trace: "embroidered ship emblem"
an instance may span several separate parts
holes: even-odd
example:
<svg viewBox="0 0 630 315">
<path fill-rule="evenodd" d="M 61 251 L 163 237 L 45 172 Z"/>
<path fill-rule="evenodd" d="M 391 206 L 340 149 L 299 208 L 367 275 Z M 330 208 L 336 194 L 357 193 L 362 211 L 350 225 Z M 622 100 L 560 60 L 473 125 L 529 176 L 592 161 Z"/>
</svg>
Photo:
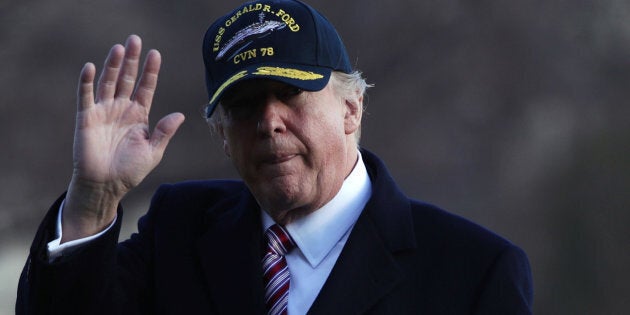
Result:
<svg viewBox="0 0 630 315">
<path fill-rule="evenodd" d="M 222 59 L 228 52 L 238 47 L 234 53 L 237 53 L 250 44 L 253 40 L 262 38 L 270 34 L 274 31 L 282 29 L 286 27 L 286 23 L 275 21 L 264 21 L 264 13 L 259 13 L 259 22 L 256 22 L 240 30 L 224 45 L 216 56 L 215 61 Z"/>
</svg>

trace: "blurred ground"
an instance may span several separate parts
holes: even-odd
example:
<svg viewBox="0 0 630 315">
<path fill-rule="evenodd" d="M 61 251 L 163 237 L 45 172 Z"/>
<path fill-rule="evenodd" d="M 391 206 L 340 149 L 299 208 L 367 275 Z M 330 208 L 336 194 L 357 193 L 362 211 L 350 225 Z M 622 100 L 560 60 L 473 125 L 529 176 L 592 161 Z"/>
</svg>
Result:
<svg viewBox="0 0 630 315">
<path fill-rule="evenodd" d="M 341 33 L 353 61 L 376 87 L 370 91 L 362 145 L 383 157 L 402 189 L 412 196 L 436 204 L 471 219 L 509 238 L 528 252 L 535 276 L 535 314 L 625 314 L 630 308 L 630 257 L 629 246 L 630 200 L 630 105 L 630 3 L 618 0 L 529 1 L 379 0 L 351 1 L 314 0 L 309 2 L 328 16 Z M 0 315 L 13 313 L 17 278 L 40 220 L 48 207 L 65 188 L 70 174 L 76 79 L 84 62 L 91 61 L 100 66 L 109 48 L 132 32 L 143 36 L 145 47 L 161 50 L 164 63 L 152 114 L 153 122 L 169 111 L 182 111 L 188 119 L 170 146 L 162 163 L 125 202 L 127 210 L 124 237 L 133 231 L 136 218 L 146 209 L 146 203 L 159 183 L 201 178 L 232 177 L 236 176 L 200 117 L 200 110 L 206 99 L 200 48 L 206 26 L 238 2 L 142 0 L 84 1 L 5 0 L 0 3 L 0 199 Z"/>
</svg>

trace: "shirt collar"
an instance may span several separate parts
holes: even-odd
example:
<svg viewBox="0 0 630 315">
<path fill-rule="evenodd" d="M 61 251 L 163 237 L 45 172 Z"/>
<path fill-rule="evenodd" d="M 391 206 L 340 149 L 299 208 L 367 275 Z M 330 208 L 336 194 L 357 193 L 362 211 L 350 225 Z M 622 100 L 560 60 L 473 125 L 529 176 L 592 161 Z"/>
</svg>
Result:
<svg viewBox="0 0 630 315">
<path fill-rule="evenodd" d="M 287 224 L 285 228 L 291 236 L 311 266 L 315 269 L 332 249 L 351 229 L 371 196 L 371 183 L 364 163 L 360 153 L 358 153 L 358 160 L 353 170 L 344 181 L 341 188 L 334 198 L 321 208 L 304 217 Z M 264 231 L 275 223 L 265 211 L 261 211 Z"/>
</svg>

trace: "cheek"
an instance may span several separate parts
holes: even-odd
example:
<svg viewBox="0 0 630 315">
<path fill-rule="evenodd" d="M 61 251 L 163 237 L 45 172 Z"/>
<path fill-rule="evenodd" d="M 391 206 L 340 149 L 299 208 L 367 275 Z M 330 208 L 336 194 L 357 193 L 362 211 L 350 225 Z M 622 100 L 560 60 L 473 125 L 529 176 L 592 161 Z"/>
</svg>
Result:
<svg viewBox="0 0 630 315">
<path fill-rule="evenodd" d="M 310 162 L 317 164 L 316 168 L 321 168 L 325 169 L 330 167 L 345 149 L 345 136 L 343 120 L 337 118 L 327 117 L 325 119 L 317 120 L 308 125 L 310 132 L 307 138 L 308 143 L 307 144 L 310 150 L 312 161 Z"/>
<path fill-rule="evenodd" d="M 327 142 L 332 142 L 329 144 L 333 144 L 343 139 L 344 138 L 345 122 L 343 118 L 343 114 L 336 111 L 334 112 L 321 113 L 320 118 L 315 121 L 314 131 L 313 132 L 317 134 L 316 140 Z"/>
<path fill-rule="evenodd" d="M 249 147 L 246 142 L 245 144 L 245 139 L 240 135 L 236 133 L 232 130 L 227 131 L 223 140 L 223 149 L 225 153 L 234 163 L 238 163 L 243 157 L 249 153 L 243 151 Z"/>
<path fill-rule="evenodd" d="M 230 123 L 226 125 L 224 131 L 223 144 L 224 150 L 233 156 L 239 154 L 239 152 L 248 147 L 249 138 L 246 136 L 249 125 L 245 124 L 234 123 Z"/>
</svg>

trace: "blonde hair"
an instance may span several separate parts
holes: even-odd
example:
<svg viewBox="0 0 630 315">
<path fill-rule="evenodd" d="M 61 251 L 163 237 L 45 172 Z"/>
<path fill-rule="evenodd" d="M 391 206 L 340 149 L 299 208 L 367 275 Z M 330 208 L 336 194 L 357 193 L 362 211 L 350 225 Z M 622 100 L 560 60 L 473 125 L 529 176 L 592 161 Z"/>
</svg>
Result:
<svg viewBox="0 0 630 315">
<path fill-rule="evenodd" d="M 349 74 L 343 72 L 333 71 L 331 77 L 330 81 L 339 97 L 351 102 L 361 102 L 359 110 L 364 111 L 365 107 L 362 101 L 363 98 L 366 94 L 367 89 L 374 86 L 372 84 L 368 84 L 360 71 L 355 71 Z M 358 146 L 361 136 L 361 125 L 354 134 L 356 143 Z"/>
</svg>

